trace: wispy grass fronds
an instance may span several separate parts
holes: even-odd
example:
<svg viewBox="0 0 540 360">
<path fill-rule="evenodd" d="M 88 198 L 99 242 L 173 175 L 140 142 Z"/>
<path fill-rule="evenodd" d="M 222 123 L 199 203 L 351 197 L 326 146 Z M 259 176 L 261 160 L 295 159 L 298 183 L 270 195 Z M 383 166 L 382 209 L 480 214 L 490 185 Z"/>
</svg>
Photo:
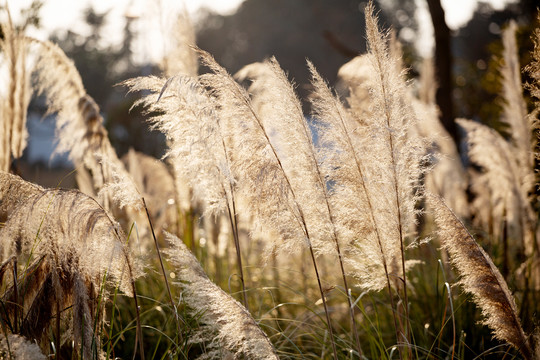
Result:
<svg viewBox="0 0 540 360">
<path fill-rule="evenodd" d="M 373 81 L 370 90 L 370 113 L 366 121 L 369 131 L 370 150 L 377 155 L 377 160 L 371 161 L 365 175 L 372 185 L 369 192 L 377 199 L 374 203 L 377 224 L 384 239 L 389 239 L 389 254 L 398 250 L 401 266 L 399 280 L 403 287 L 406 340 L 410 340 L 408 308 L 408 296 L 405 252 L 407 237 L 414 233 L 414 226 L 418 213 L 416 205 L 422 194 L 422 186 L 418 181 L 425 169 L 423 166 L 424 162 L 425 146 L 419 137 L 409 135 L 416 122 L 415 114 L 407 100 L 408 89 L 403 70 L 399 71 L 396 64 L 399 60 L 392 57 L 387 45 L 387 35 L 380 32 L 372 3 L 365 8 L 366 22 L 366 32 L 370 59 L 373 70 Z"/>
<path fill-rule="evenodd" d="M 471 160 L 484 169 L 479 180 L 489 186 L 492 210 L 492 216 L 494 223 L 495 236 L 500 237 L 503 227 L 507 226 L 508 236 L 518 241 L 522 252 L 533 254 L 534 245 L 532 238 L 525 235 L 533 221 L 530 217 L 532 213 L 528 199 L 527 193 L 522 191 L 519 166 L 512 146 L 500 134 L 484 125 L 466 119 L 458 119 L 457 123 L 467 131 L 468 152 Z"/>
<path fill-rule="evenodd" d="M 466 291 L 472 294 L 475 302 L 480 308 L 484 317 L 483 323 L 491 328 L 495 337 L 510 344 L 520 351 L 526 359 L 533 359 L 533 351 L 530 343 L 522 329 L 515 302 L 507 285 L 501 274 L 488 255 L 478 244 L 463 224 L 444 202 L 439 197 L 431 196 L 427 199 L 434 210 L 435 220 L 438 227 L 438 233 L 443 246 L 449 253 L 453 264 L 461 275 L 460 283 Z"/>
<path fill-rule="evenodd" d="M 5 171 L 9 171 L 11 164 L 11 156 L 16 159 L 21 157 L 26 145 L 28 135 L 26 127 L 26 115 L 32 92 L 30 84 L 30 72 L 27 68 L 28 42 L 14 29 L 8 7 L 7 9 L 8 17 L 8 21 L 1 26 L 3 37 L 0 41 L 0 48 L 3 54 L 4 61 L 7 65 L 7 87 L 4 95 L 1 100 L 1 110 L 2 126 L 0 129 L 2 145 L 0 160 L 0 170 Z"/>
<path fill-rule="evenodd" d="M 0 342 L 0 358 L 4 359 L 23 360 L 44 360 L 48 358 L 41 352 L 39 346 L 35 343 L 30 341 L 19 335 L 14 334 L 10 334 L 6 336 L 2 335 Z"/>
<path fill-rule="evenodd" d="M 294 154 L 279 155 L 279 151 L 271 140 L 263 119 L 254 108 L 247 91 L 243 88 L 206 52 L 199 50 L 201 61 L 214 72 L 200 76 L 202 84 L 210 88 L 217 102 L 224 128 L 229 132 L 223 137 L 234 150 L 231 158 L 231 167 L 243 198 L 247 200 L 248 208 L 253 214 L 263 229 L 274 230 L 279 234 L 279 248 L 292 252 L 307 248 L 310 254 L 327 320 L 330 339 L 335 359 L 337 356 L 329 314 L 316 260 L 312 240 L 313 234 L 306 216 L 312 210 L 303 206 L 302 189 L 292 178 L 297 175 L 287 164 L 286 158 Z M 287 103 L 295 105 L 296 101 L 293 93 L 282 87 L 277 89 L 278 96 L 288 98 Z M 298 174 L 305 181 L 314 181 L 304 174 Z"/>
<path fill-rule="evenodd" d="M 403 342 L 401 321 L 397 318 L 392 285 L 399 276 L 396 272 L 396 266 L 400 258 L 400 248 L 396 237 L 392 238 L 383 232 L 384 216 L 390 216 L 379 211 L 385 198 L 377 198 L 377 192 L 373 189 L 381 184 L 370 176 L 370 171 L 380 154 L 372 151 L 368 126 L 357 122 L 356 113 L 347 111 L 326 85 L 313 66 L 309 63 L 314 90 L 312 101 L 315 116 L 319 125 L 321 159 L 325 175 L 331 187 L 331 199 L 337 215 L 336 217 L 347 264 L 349 268 L 348 272 L 359 280 L 359 286 L 364 289 L 378 291 L 386 287 L 389 295 L 397 341 Z"/>
<path fill-rule="evenodd" d="M 145 96 L 137 101 L 134 106 L 141 105 L 147 107 L 148 113 L 152 115 L 150 121 L 154 127 L 160 129 L 166 136 L 170 151 L 165 156 L 169 162 L 173 172 L 175 192 L 175 201 L 180 211 L 182 211 L 187 222 L 199 206 L 201 194 L 193 195 L 193 189 L 189 186 L 190 178 L 185 177 L 182 172 L 185 167 L 183 164 L 188 160 L 181 157 L 176 158 L 173 153 L 179 153 L 182 151 L 173 152 L 172 149 L 176 147 L 170 142 L 179 140 L 173 140 L 174 135 L 182 137 L 182 130 L 178 131 L 182 123 L 174 120 L 176 110 L 181 114 L 187 110 L 174 106 L 174 99 L 173 90 L 169 89 L 165 97 L 161 98 L 162 91 L 180 78 L 185 79 L 190 79 L 190 77 L 185 75 L 176 75 L 174 80 L 167 82 L 167 79 L 154 76 L 142 77 L 127 80 L 121 83 L 121 85 L 128 87 L 130 92 L 146 91 Z M 178 98 L 179 103 L 187 99 L 183 93 Z M 203 199 L 207 193 L 203 190 L 202 194 Z M 195 110 L 197 105 L 189 103 Z M 188 226 L 186 226 L 185 233 L 189 232 Z M 198 110 L 191 117 L 198 115 Z M 224 204 L 221 200 L 216 204 Z M 165 116 L 160 116 L 162 110 Z M 176 90 L 178 87 L 172 86 Z M 183 234 L 187 236 L 192 234 Z M 151 112 L 154 110 L 158 112 Z M 207 181 L 214 181 L 210 179 Z"/>
<path fill-rule="evenodd" d="M 394 251 L 396 247 L 387 248 L 387 243 L 380 233 L 375 220 L 375 209 L 368 188 L 369 179 L 364 174 L 367 168 L 363 161 L 369 161 L 369 148 L 362 141 L 366 134 L 365 129 L 356 124 L 353 116 L 334 95 L 311 63 L 307 63 L 311 73 L 314 92 L 310 95 L 319 136 L 319 157 L 321 161 L 321 168 L 330 186 L 331 201 L 340 240 L 343 244 L 347 262 L 351 269 L 349 273 L 358 279 L 360 287 L 367 290 L 379 291 L 389 284 L 389 265 L 393 256 L 400 256 Z"/>
<path fill-rule="evenodd" d="M 201 354 L 201 358 L 211 358 L 220 359 L 228 357 L 258 359 L 278 359 L 274 348 L 266 335 L 244 307 L 212 282 L 207 276 L 197 260 L 190 252 L 182 241 L 169 233 L 166 237 L 171 246 L 167 251 L 170 260 L 175 266 L 182 292 L 182 297 L 192 312 L 198 319 L 200 327 L 197 331 L 199 335 L 192 338 L 206 341 L 206 353 Z"/>
<path fill-rule="evenodd" d="M 246 90 L 237 83 L 208 53 L 200 51 L 200 55 L 204 64 L 210 67 L 213 73 L 201 75 L 200 79 L 203 85 L 208 86 L 215 97 L 224 133 L 224 139 L 228 147 L 232 149 L 231 168 L 232 173 L 238 183 L 240 194 L 246 201 L 247 208 L 251 211 L 256 221 L 255 226 L 262 230 L 269 229 L 275 230 L 280 237 L 282 249 L 289 251 L 305 248 L 307 243 L 303 219 L 288 178 L 281 164 L 277 149 L 273 146 L 265 129 L 263 121 L 255 109 Z"/>
<path fill-rule="evenodd" d="M 2 186 L 2 204 L 14 204 L 8 211 L 9 215 L 0 233 L 1 242 L 0 247 L 2 260 L 17 255 L 27 265 L 23 270 L 22 279 L 17 285 L 8 289 L 4 296 L 16 308 L 20 306 L 24 313 L 23 321 L 15 316 L 9 321 L 20 322 L 21 334 L 35 338 L 45 336 L 53 317 L 60 321 L 60 312 L 72 306 L 72 339 L 81 346 L 85 358 L 90 358 L 93 351 L 101 352 L 94 322 L 101 323 L 102 317 L 96 317 L 98 291 L 105 275 L 112 285 L 120 284 L 120 289 L 130 296 L 134 295 L 133 279 L 140 275 L 140 270 L 130 257 L 125 243 L 125 236 L 116 221 L 93 199 L 75 190 L 43 189 L 29 185 L 17 176 L 1 172 L 0 179 Z"/>
<path fill-rule="evenodd" d="M 253 105 L 263 124 L 265 132 L 269 134 L 270 141 L 275 148 L 283 167 L 286 172 L 297 198 L 307 225 L 310 230 L 310 235 L 313 247 L 319 254 L 336 255 L 335 241 L 337 236 L 333 222 L 325 180 L 320 168 L 313 139 L 313 129 L 303 113 L 301 104 L 291 83 L 274 57 L 263 63 L 250 64 L 240 71 L 252 82 L 247 91 L 252 95 Z"/>
<path fill-rule="evenodd" d="M 527 108 L 523 95 L 523 87 L 521 81 L 521 69 L 519 64 L 518 49 L 516 38 L 517 24 L 511 20 L 509 26 L 503 31 L 502 38 L 504 48 L 503 53 L 504 62 L 501 68 L 502 82 L 502 96 L 504 100 L 503 109 L 502 121 L 509 126 L 509 132 L 512 139 L 512 143 L 516 150 L 516 155 L 523 184 L 524 191 L 531 191 L 534 187 L 535 183 L 534 166 L 534 153 L 536 141 L 533 142 L 532 135 L 532 117 L 528 117 Z"/>
<path fill-rule="evenodd" d="M 70 158 L 76 163 L 80 162 L 93 139 L 89 136 L 98 137 L 105 136 L 103 132 L 95 133 L 96 127 L 102 120 L 97 104 L 87 96 L 81 77 L 73 63 L 58 46 L 50 42 L 41 42 L 33 39 L 40 46 L 39 57 L 35 69 L 37 76 L 37 90 L 39 94 L 47 94 L 48 113 L 58 113 L 56 126 L 59 133 L 58 143 L 56 151 L 60 153 L 69 152 Z"/>
<path fill-rule="evenodd" d="M 6 224 L 2 229 L 3 234 L 9 235 L 3 240 L 2 253 L 4 258 L 11 254 L 21 254 L 36 257 L 60 251 L 56 256 L 68 264 L 72 262 L 81 268 L 87 277 L 99 283 L 106 272 L 111 280 L 121 284 L 120 289 L 131 296 L 130 279 L 141 274 L 130 258 L 124 243 L 125 235 L 115 220 L 93 199 L 76 190 L 44 189 L 28 183 L 14 175 L 2 173 L 0 178 L 2 185 L 2 204 L 12 204 Z M 131 263 L 133 273 L 128 272 L 126 261 Z M 69 259 L 70 252 L 75 257 Z"/>
<path fill-rule="evenodd" d="M 301 104 L 291 83 L 275 58 L 271 59 L 262 64 L 248 65 L 244 70 L 244 75 L 254 81 L 248 90 L 258 104 L 258 112 L 263 120 L 267 132 L 273 135 L 271 140 L 280 153 L 281 162 L 291 175 L 291 181 L 297 195 L 302 199 L 301 204 L 306 221 L 311 233 L 313 247 L 317 253 L 326 255 L 332 258 L 337 256 L 345 290 L 349 291 L 340 244 L 337 226 L 336 212 L 331 200 L 325 172 L 321 167 L 317 149 L 314 143 L 313 136 L 314 129 L 303 113 Z M 352 324 L 353 339 L 356 343 L 357 351 L 362 354 L 356 327 L 356 323 L 351 298 L 347 292 L 348 302 Z"/>
<path fill-rule="evenodd" d="M 388 220 L 393 221 L 384 229 L 400 242 L 404 242 L 405 237 L 412 232 L 417 212 L 415 205 L 421 194 L 418 180 L 425 169 L 422 167 L 425 145 L 417 138 L 409 135 L 417 122 L 414 112 L 407 100 L 407 84 L 404 78 L 404 72 L 398 72 L 394 65 L 397 60 L 392 58 L 389 53 L 385 35 L 379 31 L 376 18 L 373 12 L 373 6 L 367 6 L 366 13 L 367 34 L 370 58 L 374 73 L 372 88 L 371 108 L 372 114 L 367 120 L 367 125 L 372 138 L 372 143 L 375 147 L 374 153 L 381 154 L 380 161 L 370 164 L 371 169 L 378 171 L 368 175 L 371 182 L 381 180 L 384 185 L 377 188 L 388 193 L 389 201 L 379 203 L 384 207 L 389 206 L 394 216 L 388 216 Z M 379 194 L 381 199 L 385 199 L 384 194 Z M 377 226 L 386 227 L 381 222 Z"/>
<path fill-rule="evenodd" d="M 123 84 L 129 87 L 131 91 L 150 90 L 150 94 L 140 100 L 137 104 L 142 104 L 147 107 L 149 113 L 158 114 L 150 118 L 153 127 L 163 132 L 166 136 L 169 143 L 169 149 L 165 156 L 170 157 L 177 173 L 184 179 L 188 179 L 190 187 L 194 190 L 194 196 L 203 201 L 208 214 L 216 214 L 225 210 L 227 205 L 227 200 L 230 196 L 233 182 L 223 141 L 218 117 L 212 101 L 204 89 L 199 85 L 195 79 L 185 76 L 178 76 L 166 80 L 152 77 L 127 80 Z"/>
<path fill-rule="evenodd" d="M 502 96 L 504 100 L 503 107 L 502 121 L 509 126 L 509 131 L 514 149 L 515 156 L 519 166 L 519 177 L 521 182 L 522 192 L 527 193 L 534 192 L 535 185 L 534 156 L 535 147 L 538 141 L 532 138 L 533 124 L 533 116 L 528 115 L 526 104 L 523 95 L 523 88 L 521 80 L 521 71 L 518 54 L 518 48 L 516 38 L 517 24 L 512 20 L 508 27 L 503 31 L 502 38 L 504 48 L 503 51 L 503 64 L 500 70 L 502 77 Z"/>
<path fill-rule="evenodd" d="M 223 129 L 213 101 L 203 87 L 193 78 L 185 76 L 175 76 L 166 81 L 154 77 L 134 79 L 122 83 L 133 91 L 146 89 L 151 91 L 150 95 L 138 101 L 148 108 L 148 112 L 158 114 L 151 118 L 154 127 L 161 131 L 166 135 L 169 145 L 169 150 L 165 156 L 170 158 L 175 170 L 176 179 L 186 179 L 195 196 L 204 203 L 207 216 L 216 216 L 222 213 L 227 212 L 236 247 L 240 278 L 244 289 L 244 281 L 238 233 L 235 192 L 235 184 L 230 166 L 230 156 L 223 133 Z M 247 299 L 244 290 L 244 305 L 247 306 Z"/>
</svg>

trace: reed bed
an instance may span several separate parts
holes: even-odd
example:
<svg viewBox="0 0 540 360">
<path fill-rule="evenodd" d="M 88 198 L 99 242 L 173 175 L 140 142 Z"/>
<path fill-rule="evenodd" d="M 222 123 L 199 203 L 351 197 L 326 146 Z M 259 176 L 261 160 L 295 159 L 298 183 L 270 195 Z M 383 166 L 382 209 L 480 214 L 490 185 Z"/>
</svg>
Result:
<svg viewBox="0 0 540 360">
<path fill-rule="evenodd" d="M 80 358 L 85 359 L 318 359 L 486 359 L 507 358 L 540 359 L 538 320 L 540 285 L 537 179 L 538 144 L 537 109 L 528 111 L 524 89 L 539 98 L 540 32 L 535 32 L 537 46 L 527 70 L 534 82 L 522 85 L 513 22 L 503 31 L 502 94 L 504 103 L 501 121 L 509 127 L 507 135 L 474 120 L 456 119 L 466 136 L 466 159 L 475 167 L 465 168 L 455 145 L 438 121 L 432 65 L 425 61 L 417 91 L 406 78 L 400 47 L 394 36 L 379 27 L 372 3 L 365 8 L 368 51 L 341 67 L 335 90 L 323 79 L 312 62 L 305 64 L 311 74 L 311 95 L 300 100 L 289 77 L 273 56 L 231 75 L 210 54 L 196 47 L 193 29 L 183 13 L 163 65 L 163 76 L 139 77 L 122 82 L 127 92 L 142 93 L 135 105 L 145 108 L 149 126 L 164 133 L 168 149 L 162 160 L 131 151 L 121 160 L 110 142 L 99 107 L 86 92 L 78 71 L 58 46 L 19 35 L 10 23 L 3 27 L 2 54 L 8 92 L 1 105 L 0 242 L 0 359 Z M 67 152 L 74 164 L 79 190 L 45 189 L 10 173 L 12 160 L 19 158 L 26 145 L 26 107 L 33 91 L 46 99 L 49 112 L 57 115 L 57 152 Z M 311 114 L 304 114 L 302 100 L 310 103 Z M 209 70 L 199 74 L 198 61 Z"/>
</svg>

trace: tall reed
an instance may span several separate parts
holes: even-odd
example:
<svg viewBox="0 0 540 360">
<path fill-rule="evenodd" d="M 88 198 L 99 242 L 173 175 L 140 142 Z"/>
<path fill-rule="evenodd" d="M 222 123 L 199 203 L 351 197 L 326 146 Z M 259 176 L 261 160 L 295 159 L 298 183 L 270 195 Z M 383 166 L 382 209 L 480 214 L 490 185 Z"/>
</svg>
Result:
<svg viewBox="0 0 540 360">
<path fill-rule="evenodd" d="M 529 206 L 526 194 L 521 191 L 519 173 L 519 166 L 512 147 L 501 135 L 494 130 L 480 123 L 458 118 L 457 123 L 467 132 L 468 153 L 471 160 L 485 169 L 478 181 L 485 181 L 490 190 L 489 195 L 492 208 L 491 213 L 496 225 L 494 235 L 502 237 L 502 227 L 506 224 L 508 236 L 517 240 L 516 251 L 523 253 L 527 246 L 524 241 L 524 229 L 523 222 L 527 214 L 523 211 Z"/>
<path fill-rule="evenodd" d="M 37 59 L 34 69 L 36 77 L 36 85 L 38 94 L 46 95 L 48 113 L 56 113 L 56 133 L 57 143 L 55 153 L 68 153 L 69 157 L 77 168 L 84 168 L 90 171 L 93 180 L 94 192 L 99 192 L 107 182 L 112 182 L 111 170 L 107 164 L 116 164 L 118 169 L 124 168 L 108 138 L 108 133 L 103 124 L 104 120 L 96 103 L 86 92 L 79 73 L 73 63 L 58 46 L 48 41 L 41 41 L 34 39 L 27 40 L 37 46 Z M 110 198 L 112 194 L 103 191 L 101 201 L 106 209 L 111 209 Z M 106 164 L 102 163 L 102 159 L 108 160 Z"/>
<path fill-rule="evenodd" d="M 369 60 L 374 71 L 369 85 L 370 105 L 366 123 L 370 135 L 368 139 L 373 154 L 378 154 L 378 161 L 371 161 L 365 174 L 370 183 L 377 186 L 370 186 L 370 194 L 377 200 L 373 203 L 377 224 L 388 244 L 388 255 L 396 251 L 400 254 L 391 258 L 400 260 L 401 276 L 395 274 L 402 287 L 405 329 L 402 340 L 410 344 L 410 324 L 405 254 L 406 237 L 412 234 L 418 211 L 415 206 L 422 193 L 422 186 L 418 181 L 425 170 L 424 165 L 425 144 L 417 137 L 410 135 L 417 120 L 414 113 L 407 100 L 407 87 L 403 71 L 396 65 L 399 61 L 389 51 L 386 36 L 379 31 L 372 2 L 365 8 Z"/>
<path fill-rule="evenodd" d="M 477 198 L 482 202 L 482 194 L 490 197 L 483 203 L 490 203 L 491 212 L 483 217 L 492 220 L 495 237 L 502 240 L 504 247 L 508 247 L 507 242 L 513 240 L 519 243 L 518 252 L 528 257 L 527 263 L 531 262 L 534 254 L 538 254 L 539 245 L 536 233 L 538 226 L 531 203 L 536 183 L 535 164 L 534 159 L 538 141 L 533 135 L 535 127 L 534 114 L 528 114 L 523 94 L 523 88 L 515 32 L 518 27 L 512 21 L 502 34 L 504 47 L 501 74 L 502 93 L 501 97 L 503 110 L 501 119 L 504 124 L 508 126 L 509 136 L 506 138 L 481 124 L 463 120 L 457 121 L 467 132 L 468 150 L 471 160 L 483 169 L 478 180 L 489 187 L 489 193 L 477 193 Z M 538 270 L 534 270 L 533 278 L 538 278 Z"/>
</svg>

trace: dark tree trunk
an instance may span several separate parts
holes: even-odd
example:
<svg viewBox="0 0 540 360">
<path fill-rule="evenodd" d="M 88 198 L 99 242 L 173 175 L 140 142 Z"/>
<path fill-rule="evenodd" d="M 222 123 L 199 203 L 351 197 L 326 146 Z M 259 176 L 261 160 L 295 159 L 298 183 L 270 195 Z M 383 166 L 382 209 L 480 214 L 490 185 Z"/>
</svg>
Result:
<svg viewBox="0 0 540 360">
<path fill-rule="evenodd" d="M 444 9 L 442 8 L 440 0 L 427 0 L 433 24 L 435 36 L 435 74 L 438 84 L 438 88 L 436 94 L 436 101 L 440 111 L 440 116 L 441 122 L 457 144 L 459 145 L 459 137 L 456 124 L 454 120 L 453 110 L 452 87 L 452 66 L 451 37 L 450 30 L 445 21 Z"/>
</svg>

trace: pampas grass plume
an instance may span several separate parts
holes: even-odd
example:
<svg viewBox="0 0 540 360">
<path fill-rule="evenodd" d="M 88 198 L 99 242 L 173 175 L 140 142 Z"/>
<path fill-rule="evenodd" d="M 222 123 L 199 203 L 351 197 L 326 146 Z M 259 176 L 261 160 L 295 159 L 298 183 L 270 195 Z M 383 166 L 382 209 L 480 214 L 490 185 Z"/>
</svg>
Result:
<svg viewBox="0 0 540 360">
<path fill-rule="evenodd" d="M 176 271 L 183 291 L 182 296 L 193 313 L 198 315 L 199 322 L 201 326 L 200 338 L 211 340 L 207 347 L 210 351 L 202 356 L 208 358 L 223 358 L 228 351 L 235 358 L 264 359 L 278 359 L 270 340 L 243 306 L 211 281 L 207 276 L 198 261 L 190 252 L 182 241 L 172 234 L 166 234 L 166 239 L 170 242 L 170 247 L 167 251 L 170 260 L 176 267 Z"/>
<path fill-rule="evenodd" d="M 515 302 L 507 285 L 501 274 L 489 256 L 478 244 L 463 224 L 444 202 L 436 196 L 428 196 L 429 205 L 434 209 L 435 221 L 438 227 L 438 232 L 443 248 L 449 252 L 452 263 L 461 275 L 460 283 L 466 291 L 472 294 L 475 302 L 480 308 L 484 317 L 484 324 L 491 328 L 495 337 L 499 340 L 507 342 L 519 350 L 526 359 L 533 359 L 533 353 L 529 341 L 525 335 L 521 326 Z"/>
</svg>

